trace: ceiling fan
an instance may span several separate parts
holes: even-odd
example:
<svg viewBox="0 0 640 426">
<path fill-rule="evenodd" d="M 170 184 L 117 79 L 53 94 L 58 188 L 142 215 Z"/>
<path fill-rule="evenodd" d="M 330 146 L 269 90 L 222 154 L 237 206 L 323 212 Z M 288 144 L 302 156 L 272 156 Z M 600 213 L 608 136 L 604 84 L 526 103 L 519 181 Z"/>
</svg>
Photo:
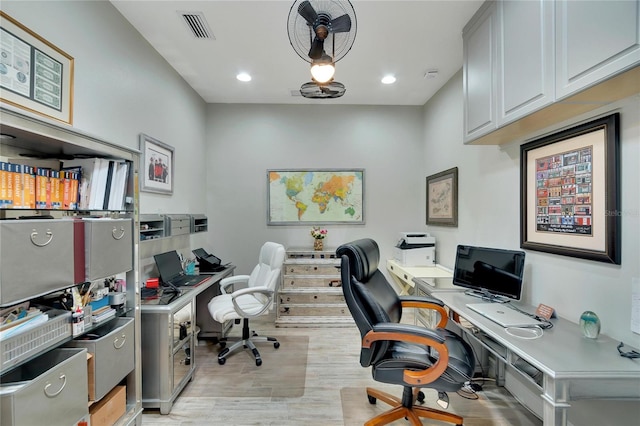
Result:
<svg viewBox="0 0 640 426">
<path fill-rule="evenodd" d="M 288 34 L 290 42 L 296 53 L 304 60 L 312 64 L 313 81 L 302 85 L 300 92 L 303 96 L 311 98 L 333 98 L 342 96 L 345 92 L 344 85 L 333 81 L 333 74 L 335 70 L 335 63 L 344 57 L 350 50 L 355 40 L 357 24 L 355 12 L 350 1 L 346 0 L 296 0 L 290 10 L 288 20 Z"/>
</svg>

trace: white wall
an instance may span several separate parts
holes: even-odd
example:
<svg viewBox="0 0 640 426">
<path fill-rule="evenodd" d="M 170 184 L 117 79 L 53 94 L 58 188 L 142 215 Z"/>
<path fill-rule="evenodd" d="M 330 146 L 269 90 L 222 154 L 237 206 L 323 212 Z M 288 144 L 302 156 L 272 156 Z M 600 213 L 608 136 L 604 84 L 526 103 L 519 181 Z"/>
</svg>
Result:
<svg viewBox="0 0 640 426">
<path fill-rule="evenodd" d="M 421 223 L 420 194 L 423 190 L 422 177 L 421 107 L 366 107 L 328 105 L 320 100 L 317 105 L 236 105 L 218 104 L 209 106 L 207 136 L 209 143 L 207 154 L 207 196 L 212 251 L 226 261 L 231 261 L 238 266 L 237 272 L 242 273 L 255 265 L 259 248 L 265 240 L 278 241 L 289 247 L 313 247 L 309 226 L 266 226 L 267 182 L 266 170 L 281 168 L 365 168 L 365 225 L 329 225 L 325 247 L 335 248 L 342 243 L 361 237 L 372 237 L 380 243 L 383 259 L 391 256 L 400 231 L 410 231 Z"/>
<path fill-rule="evenodd" d="M 176 170 L 174 196 L 141 193 L 140 209 L 141 213 L 205 213 L 205 200 L 194 188 L 201 179 L 204 167 L 205 119 L 205 103 L 108 1 L 25 1 L 3 0 L 1 10 L 73 57 L 75 61 L 74 100 L 74 120 L 73 127 L 107 141 L 138 150 L 139 133 L 145 133 L 176 148 Z"/>
<path fill-rule="evenodd" d="M 622 265 L 615 265 L 527 250 L 525 277 L 525 301 L 534 305 L 541 303 L 554 307 L 561 316 L 576 323 L 582 311 L 593 310 L 601 319 L 603 332 L 636 347 L 640 347 L 640 335 L 630 332 L 631 306 L 631 286 L 633 277 L 640 278 L 640 163 L 640 97 L 634 96 L 618 103 L 562 124 L 564 128 L 603 114 L 621 112 L 621 157 Z M 440 263 L 450 267 L 454 265 L 456 244 L 466 244 L 518 249 L 520 244 L 519 153 L 521 140 L 502 146 L 462 146 L 462 76 L 460 71 L 424 108 L 424 149 L 423 174 L 429 175 L 455 166 L 459 167 L 459 224 L 457 228 L 431 227 L 430 232 L 437 236 L 437 255 Z M 549 128 L 534 135 L 526 135 L 529 140 L 553 129 Z"/>
</svg>

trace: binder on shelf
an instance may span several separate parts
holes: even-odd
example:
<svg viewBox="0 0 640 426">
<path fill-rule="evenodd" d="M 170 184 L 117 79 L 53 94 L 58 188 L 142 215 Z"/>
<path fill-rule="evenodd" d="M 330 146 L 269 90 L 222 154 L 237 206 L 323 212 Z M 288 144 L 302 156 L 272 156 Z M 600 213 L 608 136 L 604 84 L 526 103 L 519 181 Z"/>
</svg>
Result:
<svg viewBox="0 0 640 426">
<path fill-rule="evenodd" d="M 118 162 L 117 160 L 114 170 L 114 175 L 111 186 L 111 192 L 109 197 L 108 210 L 123 210 L 129 166 L 128 162 L 124 161 Z"/>
<path fill-rule="evenodd" d="M 60 171 L 54 170 L 50 170 L 51 205 L 51 209 L 61 209 L 62 205 L 62 197 L 60 183 Z"/>
<path fill-rule="evenodd" d="M 51 207 L 51 203 L 50 192 L 48 190 L 50 191 L 49 174 L 49 169 L 40 167 L 36 167 L 36 186 L 35 191 L 36 209 L 48 209 Z"/>
<path fill-rule="evenodd" d="M 8 180 L 9 176 L 9 170 L 8 172 L 9 163 L 4 162 L 0 162 L 0 208 L 10 208 L 12 203 L 12 197 L 14 196 L 9 194 L 9 184 Z"/>
<path fill-rule="evenodd" d="M 28 165 L 23 165 L 23 174 L 22 178 L 23 184 L 23 204 L 25 208 L 35 209 L 36 205 L 36 201 L 35 192 L 36 183 L 35 167 Z"/>
<path fill-rule="evenodd" d="M 13 187 L 13 208 L 23 208 L 23 191 L 22 178 L 23 166 L 20 164 L 9 164 L 12 171 Z"/>
<path fill-rule="evenodd" d="M 115 161 L 111 160 L 106 160 L 107 164 L 107 174 L 106 179 L 104 196 L 101 198 L 103 199 L 101 208 L 105 210 L 109 209 L 109 200 L 111 196 L 111 188 L 113 180 L 115 164 Z"/>
<path fill-rule="evenodd" d="M 91 190 L 90 205 L 90 210 L 99 210 L 103 209 L 104 200 L 107 181 L 108 170 L 109 164 L 109 160 L 103 159 L 98 159 L 98 165 L 96 171 L 96 178 L 93 182 Z"/>
</svg>

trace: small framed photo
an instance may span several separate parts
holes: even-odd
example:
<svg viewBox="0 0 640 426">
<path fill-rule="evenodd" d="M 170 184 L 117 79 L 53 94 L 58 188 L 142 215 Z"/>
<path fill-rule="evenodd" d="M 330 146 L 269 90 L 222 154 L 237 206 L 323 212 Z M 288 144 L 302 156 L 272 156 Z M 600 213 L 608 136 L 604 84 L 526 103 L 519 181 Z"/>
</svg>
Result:
<svg viewBox="0 0 640 426">
<path fill-rule="evenodd" d="M 538 139 L 521 146 L 521 248 L 615 264 L 621 264 L 621 231 L 619 177 L 619 114 L 615 113 Z"/>
<path fill-rule="evenodd" d="M 457 227 L 458 221 L 458 168 L 455 167 L 439 173 L 426 177 L 426 224 L 431 225 Z"/>
<path fill-rule="evenodd" d="M 165 194 L 173 194 L 174 170 L 174 148 L 147 135 L 141 133 L 140 138 L 140 150 L 142 154 L 141 163 L 141 191 L 151 192 Z"/>
<path fill-rule="evenodd" d="M 73 99 L 74 59 L 69 55 L 0 10 L 0 38 L 2 42 L 2 48 L 0 54 L 0 100 L 8 104 L 70 125 L 73 120 Z"/>
</svg>

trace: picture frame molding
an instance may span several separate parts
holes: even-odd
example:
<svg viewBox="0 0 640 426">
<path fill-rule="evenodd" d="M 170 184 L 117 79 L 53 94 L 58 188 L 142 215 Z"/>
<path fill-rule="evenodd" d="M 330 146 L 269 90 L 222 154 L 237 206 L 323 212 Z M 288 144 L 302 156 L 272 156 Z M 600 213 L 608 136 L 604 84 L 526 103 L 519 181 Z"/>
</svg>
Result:
<svg viewBox="0 0 640 426">
<path fill-rule="evenodd" d="M 614 113 L 540 138 L 522 145 L 520 151 L 520 232 L 521 248 L 584 259 L 621 265 L 620 174 L 619 159 L 620 129 L 620 113 Z M 550 233 L 538 232 L 537 204 L 531 207 L 531 200 L 535 200 L 537 183 L 531 190 L 531 182 L 535 183 L 537 170 L 531 171 L 530 166 L 535 160 L 548 158 L 545 148 L 556 146 L 553 155 L 567 154 L 581 149 L 581 145 L 594 138 L 593 155 L 590 167 L 590 177 L 592 184 L 590 198 L 591 216 L 589 220 L 593 240 L 579 240 L 590 236 L 583 236 L 576 233 Z M 541 157 L 535 158 L 536 153 Z M 600 132 L 603 137 L 599 139 Z"/>
<path fill-rule="evenodd" d="M 15 79 L 6 79 L 12 83 L 11 87 L 4 85 L 0 86 L 0 101 L 23 110 L 70 125 L 73 124 L 74 64 L 74 58 L 4 12 L 0 10 L 0 30 L 5 41 L 2 46 L 16 44 L 15 49 L 8 55 L 14 55 L 18 52 L 28 50 L 30 59 L 21 63 L 29 70 L 8 67 L 6 63 L 0 64 L 0 73 L 9 75 L 15 73 Z M 14 58 L 6 58 L 12 62 Z M 59 64 L 60 72 L 56 69 Z M 58 108 L 53 104 L 60 104 Z M 38 71 L 35 70 L 38 63 Z M 13 39 L 13 43 L 8 42 Z"/>
<path fill-rule="evenodd" d="M 141 132 L 139 139 L 139 146 L 141 154 L 140 162 L 141 168 L 140 190 L 142 191 L 169 195 L 173 194 L 175 171 L 175 153 L 173 147 Z M 166 161 L 167 166 L 167 175 L 163 177 L 152 178 L 149 161 L 156 155 L 163 157 L 169 157 Z"/>
<path fill-rule="evenodd" d="M 439 226 L 458 227 L 458 167 L 454 167 L 426 177 L 426 225 Z M 451 184 L 450 200 L 448 200 L 451 204 L 451 214 L 443 217 L 439 217 L 435 216 L 433 211 L 435 204 L 431 202 L 430 197 L 431 190 L 436 189 L 432 186 L 441 182 L 450 180 Z"/>
</svg>

